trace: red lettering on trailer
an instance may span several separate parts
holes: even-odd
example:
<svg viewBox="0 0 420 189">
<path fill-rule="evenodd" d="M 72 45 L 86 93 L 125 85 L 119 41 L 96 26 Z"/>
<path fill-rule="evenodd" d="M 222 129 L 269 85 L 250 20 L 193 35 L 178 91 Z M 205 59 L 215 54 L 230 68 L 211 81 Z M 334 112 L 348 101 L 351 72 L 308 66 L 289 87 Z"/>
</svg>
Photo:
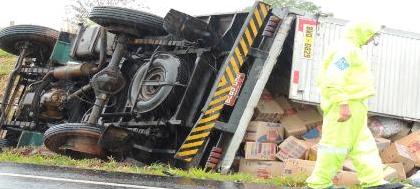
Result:
<svg viewBox="0 0 420 189">
<path fill-rule="evenodd" d="M 245 78 L 245 74 L 243 73 L 239 73 L 236 78 L 234 83 L 231 88 L 227 98 L 225 102 L 225 105 L 232 106 L 234 106 L 238 97 L 240 91 L 243 84 Z"/>
<path fill-rule="evenodd" d="M 317 21 L 313 19 L 304 18 L 300 18 L 298 21 L 298 30 L 299 32 L 303 32 L 304 26 L 305 25 L 311 25 L 315 26 L 317 25 Z"/>
</svg>

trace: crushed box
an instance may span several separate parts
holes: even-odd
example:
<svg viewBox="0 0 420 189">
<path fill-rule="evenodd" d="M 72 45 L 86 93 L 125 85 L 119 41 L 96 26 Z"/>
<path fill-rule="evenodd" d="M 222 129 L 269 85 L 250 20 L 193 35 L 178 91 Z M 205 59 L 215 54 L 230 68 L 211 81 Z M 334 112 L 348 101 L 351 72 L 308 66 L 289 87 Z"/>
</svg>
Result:
<svg viewBox="0 0 420 189">
<path fill-rule="evenodd" d="M 315 166 L 315 161 L 311 161 L 298 159 L 286 159 L 284 162 L 284 174 L 287 175 L 305 175 L 309 176 L 312 172 Z"/>
<path fill-rule="evenodd" d="M 296 111 L 287 98 L 283 96 L 279 96 L 275 97 L 275 100 L 280 106 L 284 111 L 285 115 L 296 114 Z"/>
<path fill-rule="evenodd" d="M 306 104 L 294 102 L 292 101 L 287 102 L 297 111 L 303 111 L 313 109 L 314 106 Z"/>
<path fill-rule="evenodd" d="M 357 173 L 352 171 L 340 171 L 333 179 L 333 181 L 334 185 L 341 186 L 351 186 L 355 185 L 360 184 L 360 182 L 357 177 Z M 384 166 L 383 169 L 384 175 L 384 179 L 388 181 L 391 181 L 398 178 L 398 176 L 397 171 L 393 168 L 389 166 Z"/>
<path fill-rule="evenodd" d="M 393 181 L 399 179 L 399 176 L 397 170 L 390 166 L 386 165 L 384 165 L 383 174 L 384 172 L 384 180 L 389 181 Z"/>
<path fill-rule="evenodd" d="M 239 172 L 246 173 L 261 178 L 270 178 L 277 177 L 281 176 L 284 171 L 284 164 L 283 162 L 275 161 L 267 161 L 251 160 L 241 159 L 240 162 L 239 168 Z"/>
<path fill-rule="evenodd" d="M 315 128 L 322 125 L 323 119 L 322 115 L 317 112 L 316 108 L 311 108 L 302 111 L 298 111 L 297 114 L 299 118 L 303 121 L 307 129 L 309 130 L 313 128 Z"/>
<path fill-rule="evenodd" d="M 303 135 L 307 132 L 307 129 L 304 122 L 296 115 L 298 114 L 291 114 L 293 115 L 288 115 L 282 118 L 281 121 L 280 121 L 285 130 L 285 136 L 288 137 L 293 136 L 297 137 L 301 137 Z"/>
<path fill-rule="evenodd" d="M 376 138 L 375 139 L 375 140 L 377 147 L 379 151 L 380 152 L 385 149 L 389 146 L 390 146 L 391 142 L 389 139 L 387 139 L 378 137 Z"/>
<path fill-rule="evenodd" d="M 401 163 L 390 163 L 392 164 L 387 164 L 385 165 L 393 168 L 396 170 L 398 177 L 399 180 L 404 180 L 406 179 L 406 175 L 403 164 Z"/>
<path fill-rule="evenodd" d="M 414 154 L 415 158 L 416 158 L 415 163 L 416 167 L 420 167 L 420 130 L 418 131 L 416 131 L 407 136 L 396 141 L 396 143 L 400 144 L 407 147 L 412 154 Z"/>
<path fill-rule="evenodd" d="M 289 137 L 278 146 L 278 152 L 276 155 L 276 156 L 279 160 L 284 161 L 287 159 L 293 158 L 294 159 L 303 159 L 305 156 L 306 152 L 309 148 L 308 144 L 292 136 L 290 137 Z"/>
<path fill-rule="evenodd" d="M 255 109 L 254 120 L 257 121 L 275 122 L 279 122 L 282 117 L 284 113 L 284 111 L 280 106 L 273 98 L 270 93 L 266 90 L 264 90 L 258 103 L 256 108 Z"/>
<path fill-rule="evenodd" d="M 334 185 L 341 186 L 349 186 L 356 185 L 360 183 L 358 179 L 357 180 L 357 175 L 355 172 L 345 171 L 341 171 L 333 178 L 332 182 L 333 180 Z"/>
<path fill-rule="evenodd" d="M 405 172 L 407 173 L 413 169 L 415 163 L 415 159 L 414 155 L 410 152 L 408 148 L 404 146 L 397 143 L 392 143 L 389 147 L 385 149 L 380 153 L 383 163 L 402 163 L 404 167 Z"/>
<path fill-rule="evenodd" d="M 279 123 L 275 123 L 256 121 L 251 121 L 247 129 L 245 140 L 247 141 L 254 142 L 262 142 L 275 143 L 279 143 L 283 141 L 284 135 L 284 129 Z"/>
<path fill-rule="evenodd" d="M 245 159 L 254 160 L 275 160 L 276 158 L 277 144 L 271 143 L 264 143 L 250 142 L 246 142 L 245 147 Z"/>
</svg>

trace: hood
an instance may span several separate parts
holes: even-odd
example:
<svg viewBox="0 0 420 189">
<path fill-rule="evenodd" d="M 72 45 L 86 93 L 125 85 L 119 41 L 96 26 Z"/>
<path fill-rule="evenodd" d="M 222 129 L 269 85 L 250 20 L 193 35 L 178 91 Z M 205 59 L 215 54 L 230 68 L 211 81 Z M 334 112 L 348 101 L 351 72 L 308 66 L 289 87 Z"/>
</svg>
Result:
<svg viewBox="0 0 420 189">
<path fill-rule="evenodd" d="M 357 47 L 361 47 L 363 45 L 373 36 L 381 29 L 381 26 L 374 25 L 369 23 L 350 23 L 346 25 L 345 30 L 345 37 L 346 41 L 347 41 L 357 46 Z"/>
</svg>

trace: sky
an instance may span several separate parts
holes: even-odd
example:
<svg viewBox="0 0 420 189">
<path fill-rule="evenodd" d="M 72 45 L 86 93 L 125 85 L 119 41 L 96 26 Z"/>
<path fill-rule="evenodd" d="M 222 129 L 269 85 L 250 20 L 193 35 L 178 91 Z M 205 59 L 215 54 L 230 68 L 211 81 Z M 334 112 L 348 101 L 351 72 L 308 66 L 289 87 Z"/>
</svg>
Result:
<svg viewBox="0 0 420 189">
<path fill-rule="evenodd" d="M 420 11 L 417 10 L 420 5 L 420 1 L 412 0 L 313 0 L 309 0 L 322 7 L 322 12 L 333 13 L 335 17 L 348 20 L 367 20 L 385 25 L 388 27 L 420 33 L 420 25 L 417 20 L 420 16 Z M 63 21 L 66 16 L 65 6 L 70 4 L 72 0 L 7 0 L 0 8 L 0 27 L 7 27 L 12 20 L 16 24 L 35 24 L 60 29 L 65 27 Z M 173 8 L 192 15 L 198 15 L 238 11 L 253 4 L 255 0 L 138 0 L 148 7 L 148 11 L 163 17 L 169 9 Z"/>
</svg>

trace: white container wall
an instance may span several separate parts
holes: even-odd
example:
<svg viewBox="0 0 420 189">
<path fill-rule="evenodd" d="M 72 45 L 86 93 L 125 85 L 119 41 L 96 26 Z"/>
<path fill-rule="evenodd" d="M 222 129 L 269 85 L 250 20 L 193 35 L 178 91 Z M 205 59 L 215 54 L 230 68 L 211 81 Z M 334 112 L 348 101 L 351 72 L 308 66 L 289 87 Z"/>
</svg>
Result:
<svg viewBox="0 0 420 189">
<path fill-rule="evenodd" d="M 386 28 L 381 33 L 380 42 L 378 46 L 371 45 L 364 47 L 363 51 L 366 59 L 371 63 L 373 72 L 375 77 L 376 91 L 376 96 L 369 101 L 369 110 L 374 114 L 410 120 L 420 120 L 420 34 L 413 33 Z M 305 103 L 319 103 L 320 99 L 319 90 L 316 85 L 316 79 L 323 58 L 326 54 L 329 47 L 340 39 L 346 21 L 333 18 L 328 18 L 322 17 L 317 20 L 302 17 L 298 17 L 296 25 L 294 53 L 293 57 L 290 96 L 291 99 Z M 315 28 L 314 32 L 311 28 Z"/>
</svg>

